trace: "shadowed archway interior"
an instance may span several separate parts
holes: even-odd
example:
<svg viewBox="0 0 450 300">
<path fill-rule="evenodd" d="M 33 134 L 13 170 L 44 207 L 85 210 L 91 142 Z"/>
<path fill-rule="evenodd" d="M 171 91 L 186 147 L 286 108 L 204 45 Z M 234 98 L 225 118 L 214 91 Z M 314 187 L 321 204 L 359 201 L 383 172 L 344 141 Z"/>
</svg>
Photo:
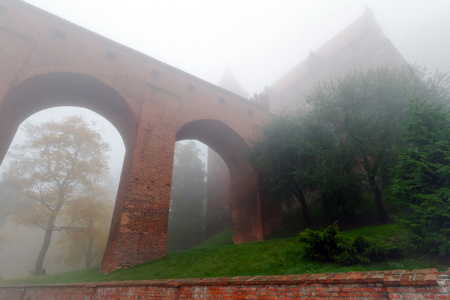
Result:
<svg viewBox="0 0 450 300">
<path fill-rule="evenodd" d="M 181 140 L 194 139 L 199 141 L 207 145 L 215 151 L 225 162 L 230 170 L 231 178 L 230 186 L 231 194 L 231 205 L 233 236 L 233 242 L 238 244 L 248 242 L 252 240 L 259 240 L 263 238 L 260 215 L 259 198 L 259 188 L 256 173 L 247 161 L 246 156 L 249 147 L 245 141 L 233 130 L 225 124 L 216 120 L 204 119 L 190 122 L 182 127 L 177 133 L 176 137 L 177 141 Z M 260 226 L 255 226 L 255 224 L 260 224 Z"/>
</svg>

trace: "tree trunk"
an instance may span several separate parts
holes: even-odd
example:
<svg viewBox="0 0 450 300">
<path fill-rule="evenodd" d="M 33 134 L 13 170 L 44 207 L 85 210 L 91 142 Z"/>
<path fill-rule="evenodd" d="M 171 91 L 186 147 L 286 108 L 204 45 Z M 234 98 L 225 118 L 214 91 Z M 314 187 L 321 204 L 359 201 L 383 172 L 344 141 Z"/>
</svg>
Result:
<svg viewBox="0 0 450 300">
<path fill-rule="evenodd" d="M 55 208 L 49 218 L 47 222 L 46 230 L 45 232 L 44 241 L 35 264 L 34 275 L 36 276 L 45 274 L 45 270 L 43 268 L 43 262 L 49 247 L 54 229 L 55 220 L 61 210 L 64 203 L 64 192 L 60 189 L 58 197 L 58 202 Z"/>
<path fill-rule="evenodd" d="M 389 217 L 382 202 L 382 199 L 381 192 L 376 184 L 372 189 L 373 192 L 375 197 L 375 202 L 378 212 L 379 221 L 384 224 L 388 223 L 389 221 Z"/>
<path fill-rule="evenodd" d="M 88 241 L 89 239 L 88 247 L 86 253 L 85 267 L 88 268 L 90 268 L 92 264 L 92 253 L 94 241 L 92 230 L 93 225 L 91 221 L 88 225 Z"/>
<path fill-rule="evenodd" d="M 299 189 L 296 189 L 292 192 L 294 192 L 294 194 L 298 199 L 300 203 L 302 210 L 302 217 L 306 225 L 308 225 L 312 222 L 311 221 L 307 204 L 306 200 L 303 193 L 303 190 Z"/>
<path fill-rule="evenodd" d="M 52 235 L 54 230 L 54 224 L 48 225 L 50 224 L 47 224 L 47 228 L 45 232 L 44 241 L 36 261 L 34 272 L 33 274 L 36 276 L 43 275 L 47 272 L 43 269 L 43 262 L 48 249 L 50 244 Z"/>
<path fill-rule="evenodd" d="M 376 183 L 374 173 L 376 172 L 374 172 L 369 175 L 369 173 L 367 173 L 368 182 L 371 189 L 374 194 L 374 199 L 378 213 L 378 218 L 381 223 L 384 224 L 388 223 L 389 219 L 389 217 L 386 211 L 382 201 L 382 197 L 381 192 Z M 368 168 L 366 165 L 366 170 L 368 170 Z"/>
</svg>

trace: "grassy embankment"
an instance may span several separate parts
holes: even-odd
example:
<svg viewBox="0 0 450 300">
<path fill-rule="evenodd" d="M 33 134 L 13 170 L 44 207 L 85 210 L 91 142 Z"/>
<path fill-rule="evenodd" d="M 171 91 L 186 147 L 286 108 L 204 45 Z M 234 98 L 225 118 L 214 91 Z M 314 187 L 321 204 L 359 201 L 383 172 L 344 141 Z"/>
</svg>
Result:
<svg viewBox="0 0 450 300">
<path fill-rule="evenodd" d="M 294 238 L 287 238 L 237 245 L 229 245 L 231 238 L 231 230 L 225 231 L 193 249 L 181 252 L 168 254 L 165 258 L 127 269 L 119 270 L 106 275 L 99 272 L 97 268 L 84 269 L 76 271 L 22 279 L 0 281 L 0 284 L 27 284 L 106 281 L 135 280 L 178 278 L 192 278 L 232 276 L 271 275 L 312 273 L 402 269 L 435 268 L 443 270 L 450 266 L 450 258 L 425 255 L 415 252 L 408 245 L 406 237 L 395 224 L 375 227 L 367 227 L 344 232 L 348 236 L 354 236 L 361 235 L 373 238 L 386 243 L 401 243 L 405 249 L 405 258 L 389 260 L 381 263 L 374 263 L 346 266 L 341 266 L 336 264 L 312 261 L 302 256 L 302 245 Z"/>
</svg>

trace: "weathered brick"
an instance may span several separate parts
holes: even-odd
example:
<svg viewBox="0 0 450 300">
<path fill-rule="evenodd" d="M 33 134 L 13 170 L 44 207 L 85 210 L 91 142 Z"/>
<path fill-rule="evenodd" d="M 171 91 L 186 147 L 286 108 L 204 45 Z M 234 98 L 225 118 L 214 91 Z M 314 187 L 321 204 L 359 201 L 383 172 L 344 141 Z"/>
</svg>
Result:
<svg viewBox="0 0 450 300">
<path fill-rule="evenodd" d="M 327 283 L 319 283 L 313 278 L 320 278 L 311 273 L 311 283 L 299 283 L 296 275 L 219 278 L 155 280 L 128 282 L 113 282 L 78 284 L 72 284 L 53 286 L 32 286 L 0 287 L 0 298 L 19 298 L 26 291 L 24 297 L 35 299 L 138 299 L 138 297 L 156 299 L 285 299 L 450 299 L 450 295 L 446 287 L 429 285 L 425 286 L 415 285 L 413 281 L 407 286 L 397 285 L 384 287 L 374 283 L 333 284 Z M 382 273 L 376 275 L 392 276 L 392 271 Z M 413 272 L 408 274 L 415 278 Z M 280 286 L 279 282 L 284 282 Z"/>
</svg>

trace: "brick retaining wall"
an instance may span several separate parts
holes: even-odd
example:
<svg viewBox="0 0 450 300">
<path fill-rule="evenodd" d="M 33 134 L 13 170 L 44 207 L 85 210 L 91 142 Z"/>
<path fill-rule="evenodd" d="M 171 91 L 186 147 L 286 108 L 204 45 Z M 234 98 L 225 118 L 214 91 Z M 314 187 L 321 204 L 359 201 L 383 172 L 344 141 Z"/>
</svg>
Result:
<svg viewBox="0 0 450 300">
<path fill-rule="evenodd" d="M 208 299 L 324 299 L 450 299 L 450 276 L 446 273 L 440 273 L 435 269 L 407 271 L 402 270 L 340 273 L 311 274 L 276 276 L 264 276 L 221 278 L 185 279 L 108 282 L 18 286 L 0 286 L 0 299 L 37 299 L 54 300 L 68 299 L 72 300 L 83 299 Z"/>
</svg>

